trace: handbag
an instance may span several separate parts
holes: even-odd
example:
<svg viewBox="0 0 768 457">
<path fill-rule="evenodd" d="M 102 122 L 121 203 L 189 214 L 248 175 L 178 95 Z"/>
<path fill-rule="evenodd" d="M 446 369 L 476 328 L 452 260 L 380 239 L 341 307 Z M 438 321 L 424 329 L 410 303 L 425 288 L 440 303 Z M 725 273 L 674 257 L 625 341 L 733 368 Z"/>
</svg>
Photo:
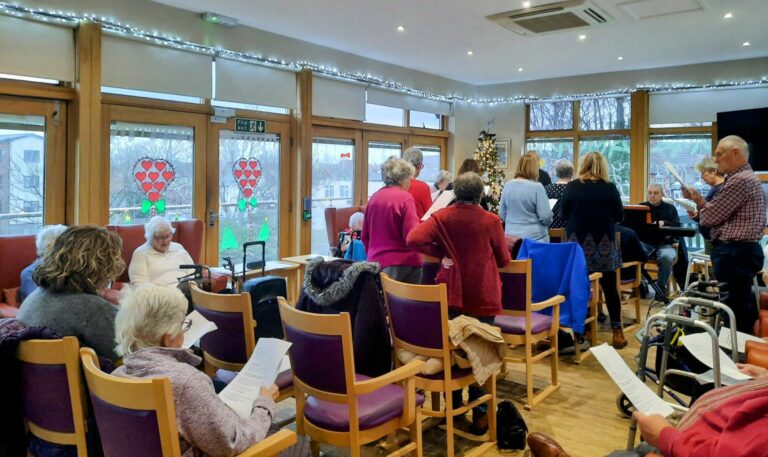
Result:
<svg viewBox="0 0 768 457">
<path fill-rule="evenodd" d="M 501 450 L 521 450 L 526 448 L 526 437 L 528 430 L 527 426 L 519 411 L 511 401 L 506 400 L 499 403 L 497 413 L 497 436 L 498 448 Z"/>
</svg>

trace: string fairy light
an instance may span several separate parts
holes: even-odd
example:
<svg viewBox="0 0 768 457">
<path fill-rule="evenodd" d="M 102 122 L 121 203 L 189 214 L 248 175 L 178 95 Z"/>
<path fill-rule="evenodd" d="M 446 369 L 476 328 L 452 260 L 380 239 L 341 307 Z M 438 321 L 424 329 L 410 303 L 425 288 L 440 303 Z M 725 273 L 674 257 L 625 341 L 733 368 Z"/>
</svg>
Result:
<svg viewBox="0 0 768 457">
<path fill-rule="evenodd" d="M 208 46 L 188 41 L 180 37 L 155 30 L 150 31 L 100 15 L 59 11 L 40 8 L 31 8 L 16 4 L 0 1 L 0 14 L 43 22 L 56 23 L 74 27 L 83 22 L 99 23 L 104 30 L 114 34 L 128 36 L 160 46 L 258 65 L 296 72 L 305 69 L 329 78 L 360 83 L 434 101 L 449 103 L 457 102 L 475 105 L 492 105 L 553 101 L 568 101 L 621 96 L 625 96 L 640 90 L 652 92 L 678 92 L 733 88 L 740 88 L 768 86 L 768 76 L 764 76 L 760 79 L 725 81 L 717 81 L 713 83 L 689 83 L 683 82 L 659 84 L 647 83 L 625 88 L 599 92 L 545 96 L 521 95 L 487 98 L 474 98 L 456 94 L 443 95 L 411 87 L 398 81 L 386 79 L 372 74 L 340 70 L 335 67 L 304 60 L 288 61 L 272 57 L 265 57 L 251 53 Z"/>
</svg>

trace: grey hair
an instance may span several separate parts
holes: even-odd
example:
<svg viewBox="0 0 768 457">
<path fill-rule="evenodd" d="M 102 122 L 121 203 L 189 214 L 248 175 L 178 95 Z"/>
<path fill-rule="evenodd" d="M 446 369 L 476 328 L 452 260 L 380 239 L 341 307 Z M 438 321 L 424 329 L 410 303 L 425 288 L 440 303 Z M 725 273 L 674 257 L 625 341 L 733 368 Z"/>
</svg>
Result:
<svg viewBox="0 0 768 457">
<path fill-rule="evenodd" d="M 349 227 L 355 229 L 353 228 L 357 226 L 362 227 L 362 226 L 364 219 L 364 213 L 359 211 L 354 213 L 350 216 L 349 223 Z"/>
<path fill-rule="evenodd" d="M 572 164 L 566 160 L 561 160 L 557 163 L 555 172 L 557 178 L 562 179 L 568 179 L 573 177 L 574 172 L 574 168 Z"/>
<path fill-rule="evenodd" d="M 741 156 L 747 158 L 749 157 L 749 147 L 745 140 L 738 136 L 734 135 L 730 135 L 723 138 L 719 141 L 719 145 L 723 146 L 725 148 L 730 149 L 734 148 L 738 150 Z"/>
<path fill-rule="evenodd" d="M 167 229 L 171 234 L 175 233 L 175 230 L 170 222 L 165 217 L 161 216 L 153 216 L 145 225 L 145 238 L 149 243 L 155 234 L 159 231 L 163 229 Z"/>
<path fill-rule="evenodd" d="M 718 165 L 710 158 L 705 158 L 699 162 L 694 168 L 700 173 L 709 172 L 713 172 L 718 173 Z"/>
<path fill-rule="evenodd" d="M 391 156 L 382 164 L 381 169 L 382 180 L 386 186 L 391 186 L 396 185 L 401 186 L 415 175 L 415 168 L 411 163 L 396 156 Z"/>
<path fill-rule="evenodd" d="M 120 304 L 115 320 L 115 339 L 117 344 L 115 349 L 118 355 L 123 356 L 145 348 L 161 346 L 163 337 L 166 333 L 177 337 L 183 330 L 183 323 L 185 319 L 188 303 L 181 291 L 175 288 L 155 285 L 127 287 L 125 292 L 121 293 Z"/>
<path fill-rule="evenodd" d="M 649 183 L 647 190 L 649 191 L 653 188 L 655 188 L 661 191 L 662 196 L 664 196 L 664 190 L 661 184 L 657 183 L 651 183 L 650 185 Z"/>
<path fill-rule="evenodd" d="M 423 153 L 419 148 L 415 146 L 411 146 L 404 151 L 403 155 L 403 159 L 407 161 L 417 168 L 423 163 Z"/>
<path fill-rule="evenodd" d="M 56 225 L 48 225 L 43 227 L 37 234 L 35 240 L 36 250 L 38 257 L 43 257 L 51 248 L 57 239 L 68 227 L 65 225 L 58 224 Z"/>
<path fill-rule="evenodd" d="M 477 174 L 473 172 L 466 172 L 457 176 L 454 182 L 454 188 L 453 188 L 457 201 L 468 202 L 479 204 L 484 191 L 484 183 L 481 177 Z"/>
<path fill-rule="evenodd" d="M 436 178 L 435 183 L 435 187 L 442 182 L 446 181 L 450 182 L 449 183 L 453 181 L 453 174 L 446 170 L 440 170 Z"/>
</svg>

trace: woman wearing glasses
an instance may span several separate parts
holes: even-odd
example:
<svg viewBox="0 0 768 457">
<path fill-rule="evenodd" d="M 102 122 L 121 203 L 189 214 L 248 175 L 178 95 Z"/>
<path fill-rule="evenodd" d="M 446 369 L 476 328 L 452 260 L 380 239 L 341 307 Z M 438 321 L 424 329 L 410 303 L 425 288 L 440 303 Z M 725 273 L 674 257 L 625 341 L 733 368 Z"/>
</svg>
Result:
<svg viewBox="0 0 768 457">
<path fill-rule="evenodd" d="M 173 234 L 175 230 L 167 219 L 161 216 L 154 216 L 145 225 L 145 233 L 146 243 L 138 247 L 133 253 L 128 272 L 131 284 L 145 285 L 150 283 L 156 285 L 176 287 L 179 283 L 178 279 L 193 272 L 193 270 L 183 270 L 178 267 L 183 264 L 194 264 L 192 258 L 182 245 L 172 241 Z"/>
</svg>

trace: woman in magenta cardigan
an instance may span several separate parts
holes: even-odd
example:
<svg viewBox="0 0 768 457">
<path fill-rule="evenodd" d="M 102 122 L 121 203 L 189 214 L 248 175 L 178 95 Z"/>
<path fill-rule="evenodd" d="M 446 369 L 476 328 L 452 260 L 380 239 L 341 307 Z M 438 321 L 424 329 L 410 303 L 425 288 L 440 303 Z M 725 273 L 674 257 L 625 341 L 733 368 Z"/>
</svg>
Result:
<svg viewBox="0 0 768 457">
<path fill-rule="evenodd" d="M 493 325 L 494 317 L 501 313 L 501 283 L 498 268 L 507 265 L 511 260 L 500 217 L 481 208 L 479 204 L 484 190 L 483 180 L 475 173 L 467 172 L 458 176 L 453 183 L 457 203 L 435 213 L 425 222 L 411 231 L 407 238 L 407 245 L 422 253 L 443 259 L 443 266 L 437 274 L 436 283 L 446 283 L 449 296 L 449 311 L 451 318 L 464 314 L 476 318 L 482 322 Z M 473 409 L 472 434 L 483 434 L 487 428 L 487 416 L 484 405 Z M 478 386 L 469 386 L 469 400 L 473 401 L 485 393 Z M 462 405 L 461 391 L 454 391 L 454 405 Z"/>
<path fill-rule="evenodd" d="M 384 273 L 398 281 L 414 284 L 421 284 L 421 258 L 419 253 L 406 245 L 406 238 L 409 232 L 419 224 L 413 196 L 407 191 L 415 172 L 413 166 L 404 160 L 392 155 L 381 167 L 382 177 L 385 187 L 374 193 L 366 207 L 361 237 L 369 261 L 379 263 Z"/>
</svg>

